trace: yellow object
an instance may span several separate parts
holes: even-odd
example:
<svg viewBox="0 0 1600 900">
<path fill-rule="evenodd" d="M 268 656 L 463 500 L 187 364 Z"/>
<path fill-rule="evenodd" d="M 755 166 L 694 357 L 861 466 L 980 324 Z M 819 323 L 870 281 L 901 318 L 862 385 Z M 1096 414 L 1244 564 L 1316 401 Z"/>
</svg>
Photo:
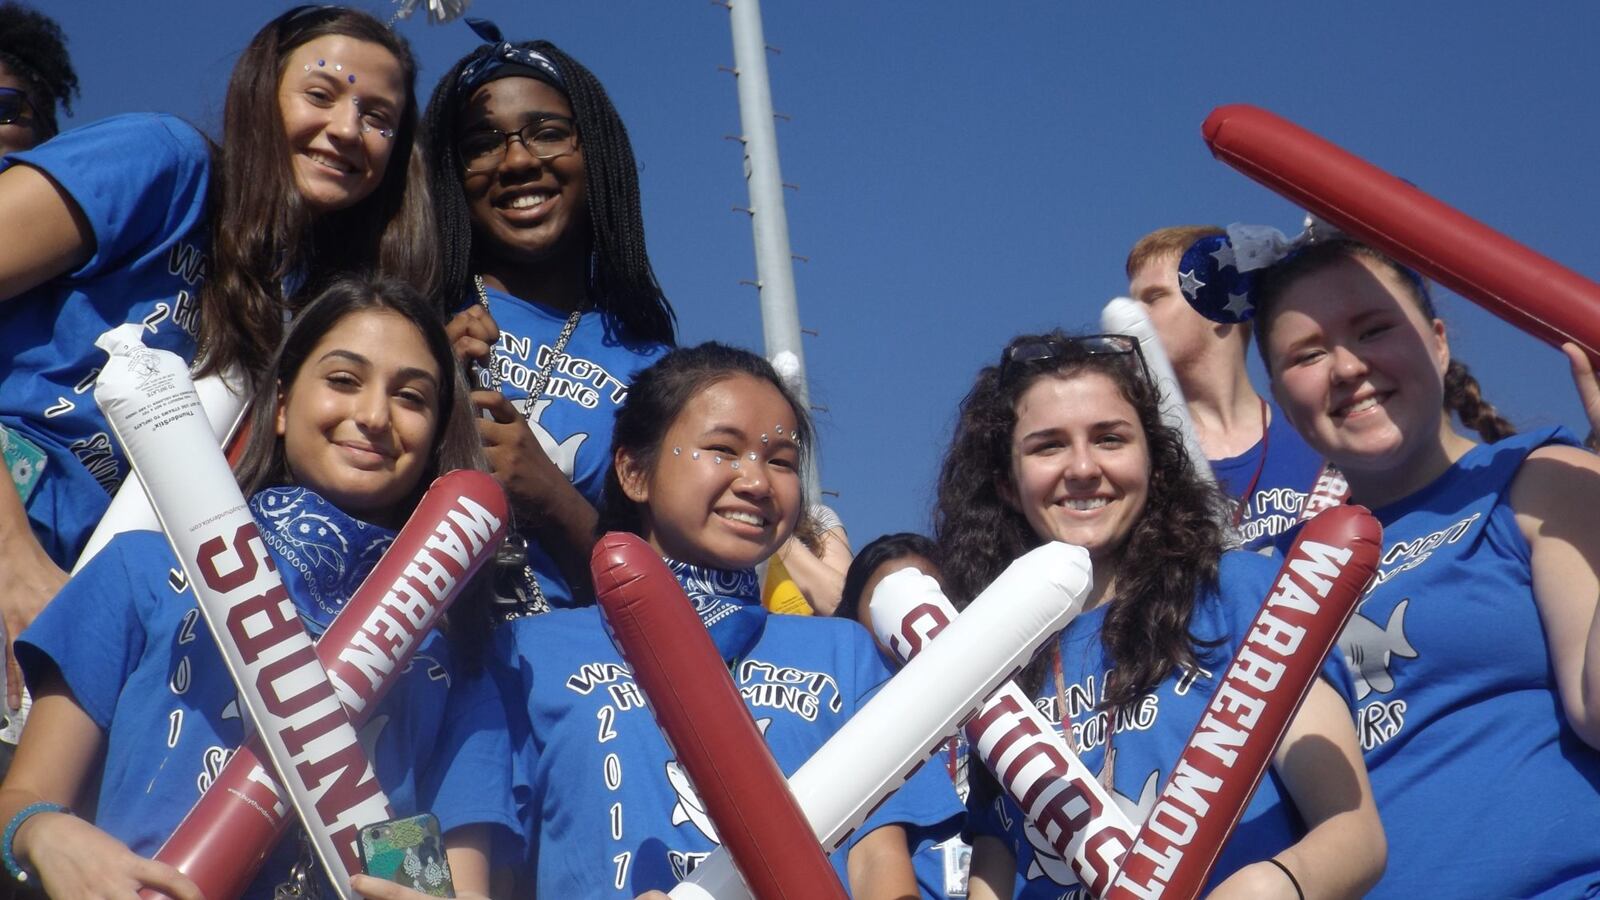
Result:
<svg viewBox="0 0 1600 900">
<path fill-rule="evenodd" d="M 814 615 L 814 611 L 776 554 L 769 559 L 762 595 L 763 606 L 773 613 L 797 615 Z"/>
</svg>

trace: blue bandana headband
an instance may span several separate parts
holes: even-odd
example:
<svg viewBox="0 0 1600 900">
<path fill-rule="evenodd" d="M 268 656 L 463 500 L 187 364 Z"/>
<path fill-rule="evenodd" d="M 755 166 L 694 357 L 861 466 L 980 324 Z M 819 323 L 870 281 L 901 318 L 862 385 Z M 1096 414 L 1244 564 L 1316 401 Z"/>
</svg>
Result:
<svg viewBox="0 0 1600 900">
<path fill-rule="evenodd" d="M 564 79 L 552 60 L 543 54 L 530 49 L 517 47 L 504 39 L 500 30 L 492 21 L 469 17 L 466 21 L 473 31 L 487 43 L 494 45 L 489 53 L 471 61 L 461 70 L 456 82 L 456 90 L 459 95 L 467 95 L 483 84 L 502 77 L 527 76 L 546 82 L 566 93 Z"/>
<path fill-rule="evenodd" d="M 1178 264 L 1179 287 L 1191 306 L 1204 317 L 1227 325 L 1248 321 L 1255 315 L 1255 305 L 1251 295 L 1255 273 L 1292 256 L 1295 252 L 1316 242 L 1339 236 L 1339 232 L 1321 220 L 1308 215 L 1304 232 L 1290 239 L 1277 229 L 1266 226 L 1236 224 L 1228 226 L 1223 235 L 1209 235 L 1194 242 L 1183 254 Z"/>
</svg>

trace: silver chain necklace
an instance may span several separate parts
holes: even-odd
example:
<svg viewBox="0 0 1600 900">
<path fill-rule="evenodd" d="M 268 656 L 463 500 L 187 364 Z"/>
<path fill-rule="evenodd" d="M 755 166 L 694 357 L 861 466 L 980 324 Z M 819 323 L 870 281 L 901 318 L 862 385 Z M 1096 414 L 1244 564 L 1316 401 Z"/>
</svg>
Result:
<svg viewBox="0 0 1600 900">
<path fill-rule="evenodd" d="M 512 531 L 496 557 L 497 564 L 509 566 L 521 565 L 528 596 L 498 597 L 498 617 L 503 621 L 549 612 L 551 607 L 528 561 L 528 547 L 526 538 L 516 531 Z M 528 407 L 523 413 L 525 420 L 530 420 L 538 403 L 542 398 L 557 362 L 563 353 L 581 319 L 583 308 L 581 304 L 568 316 L 544 365 L 539 368 L 528 388 Z M 473 275 L 479 303 L 485 311 L 489 312 L 489 303 L 484 280 L 481 275 Z M 496 366 L 491 364 L 488 373 L 492 390 L 501 391 L 503 383 Z"/>
</svg>

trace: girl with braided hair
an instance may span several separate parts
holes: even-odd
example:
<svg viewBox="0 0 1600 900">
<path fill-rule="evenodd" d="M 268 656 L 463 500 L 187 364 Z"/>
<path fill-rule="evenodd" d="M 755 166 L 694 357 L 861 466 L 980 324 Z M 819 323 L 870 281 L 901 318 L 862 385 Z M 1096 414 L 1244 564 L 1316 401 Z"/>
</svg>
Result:
<svg viewBox="0 0 1600 900">
<path fill-rule="evenodd" d="M 1562 428 L 1515 434 L 1452 354 L 1423 279 L 1363 244 L 1341 239 L 1310 245 L 1256 275 L 1252 293 L 1263 355 L 1281 408 L 1310 445 L 1343 471 L 1353 501 L 1371 507 L 1383 525 L 1385 549 L 1377 579 L 1339 642 L 1354 677 L 1357 729 L 1390 844 L 1388 871 L 1371 896 L 1593 896 L 1600 888 L 1600 844 L 1572 837 L 1600 831 L 1600 536 L 1592 526 L 1593 510 L 1600 506 L 1600 462 Z M 1480 444 L 1451 427 L 1451 411 L 1486 442 Z M 1482 840 L 1484 822 L 1499 823 L 1491 840 Z"/>
<path fill-rule="evenodd" d="M 548 42 L 505 42 L 492 22 L 470 21 L 486 43 L 456 62 L 436 86 L 426 112 L 427 156 L 441 244 L 443 287 L 458 355 L 482 364 L 473 401 L 486 416 L 478 421 L 493 472 L 509 492 L 527 549 L 527 565 L 511 567 L 499 586 L 507 619 L 581 602 L 587 593 L 587 568 L 615 413 L 635 373 L 663 355 L 674 340 L 674 315 L 652 272 L 645 247 L 635 161 L 624 124 L 592 72 Z"/>
</svg>

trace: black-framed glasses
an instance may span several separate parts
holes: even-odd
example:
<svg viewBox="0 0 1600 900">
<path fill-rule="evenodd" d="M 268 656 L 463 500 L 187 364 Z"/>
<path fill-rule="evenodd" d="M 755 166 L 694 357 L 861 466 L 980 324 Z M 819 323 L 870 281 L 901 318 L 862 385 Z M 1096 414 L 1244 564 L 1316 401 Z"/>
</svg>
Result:
<svg viewBox="0 0 1600 900">
<path fill-rule="evenodd" d="M 0 125 L 16 123 L 20 120 L 31 121 L 33 111 L 25 92 L 19 89 L 0 87 Z"/>
<path fill-rule="evenodd" d="M 1135 358 L 1147 382 L 1154 383 L 1136 338 L 1122 334 L 1093 334 L 1065 338 L 1045 337 L 1016 342 L 1005 349 L 1000 364 L 999 383 L 1007 386 L 1032 364 L 1055 361 L 1068 361 L 1098 356 L 1121 356 Z"/>
<path fill-rule="evenodd" d="M 462 138 L 457 147 L 467 173 L 480 173 L 496 169 L 504 160 L 512 140 L 520 141 L 527 151 L 539 160 L 549 160 L 573 153 L 578 147 L 577 131 L 573 119 L 563 116 L 546 116 L 535 120 L 512 132 L 489 129 L 473 131 Z"/>
</svg>

